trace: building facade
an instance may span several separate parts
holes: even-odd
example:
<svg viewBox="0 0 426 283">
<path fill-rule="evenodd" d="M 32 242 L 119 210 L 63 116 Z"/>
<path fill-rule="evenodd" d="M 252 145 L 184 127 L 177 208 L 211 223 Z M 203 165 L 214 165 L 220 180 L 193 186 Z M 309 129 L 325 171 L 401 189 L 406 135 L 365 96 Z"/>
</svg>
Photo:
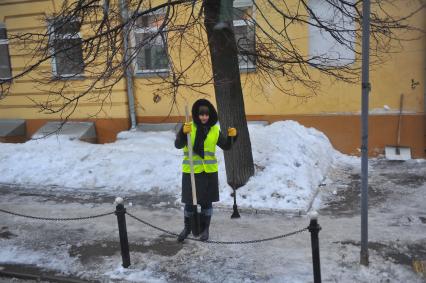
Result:
<svg viewBox="0 0 426 283">
<path fill-rule="evenodd" d="M 325 133 L 335 148 L 345 153 L 358 155 L 361 142 L 361 83 L 352 84 L 333 80 L 312 70 L 312 76 L 321 82 L 316 94 L 300 97 L 284 94 L 271 82 L 261 82 L 254 57 L 239 55 L 240 69 L 247 119 L 273 122 L 283 120 L 294 120 L 308 127 L 313 127 Z M 419 39 L 400 43 L 400 52 L 384 55 L 383 61 L 372 65 L 370 77 L 372 87 L 370 95 L 369 142 L 370 155 L 382 154 L 385 146 L 396 145 L 401 93 L 404 97 L 400 133 L 401 140 L 400 144 L 411 148 L 413 157 L 424 158 L 426 146 L 425 95 L 426 71 L 426 36 Z M 131 83 L 137 123 L 184 122 L 184 106 L 203 96 L 215 102 L 213 84 L 207 84 L 202 87 L 203 94 L 183 88 L 176 96 L 156 95 L 164 77 L 170 76 L 170 65 L 166 56 L 182 57 L 183 65 L 189 64 L 191 48 L 181 48 L 178 52 L 159 38 L 154 38 L 151 43 L 138 52 L 133 65 Z M 56 28 L 54 24 L 48 26 L 42 19 L 55 13 L 62 1 L 46 0 L 0 0 L 0 78 L 7 78 L 23 70 L 33 59 L 32 54 L 12 38 L 16 33 L 43 31 Z M 34 102 L 50 100 L 54 91 L 48 86 L 42 85 L 43 76 L 38 73 L 30 73 L 13 81 L 6 97 L 0 99 L 0 119 L 25 119 L 28 138 L 48 121 L 62 119 L 61 113 L 46 113 Z M 99 143 L 113 142 L 118 132 L 130 129 L 128 83 L 124 77 L 114 86 L 106 99 L 92 99 L 98 95 L 93 93 L 80 101 L 78 107 L 70 116 L 70 120 L 95 122 Z M 67 56 L 55 56 L 50 60 L 41 63 L 38 69 L 47 74 L 59 75 L 63 80 L 69 75 L 82 74 L 72 78 L 73 91 L 83 91 L 89 72 L 85 72 L 82 60 L 84 51 L 78 48 L 80 41 L 91 32 L 77 25 L 56 33 L 58 42 L 74 46 Z M 302 52 L 314 56 L 321 53 L 338 54 L 342 59 L 333 61 L 329 64 L 351 64 L 359 59 L 359 55 L 336 45 L 327 35 L 323 35 L 314 27 L 307 25 L 296 25 L 288 31 L 294 35 L 295 43 Z M 267 15 L 259 16 L 259 6 L 248 0 L 235 0 L 234 30 L 237 41 L 242 41 L 246 49 L 255 48 L 257 31 L 244 17 L 248 15 L 260 24 L 267 19 L 280 25 L 279 15 L 272 13 L 268 16 L 268 8 L 263 11 Z M 141 18 L 141 22 L 131 30 L 131 44 L 141 42 L 159 27 L 156 22 Z M 409 19 L 411 24 L 418 27 L 426 27 L 426 9 Z M 187 77 L 202 80 L 201 76 L 209 76 L 208 71 L 200 72 L 192 68 Z M 316 11 L 327 10 L 320 0 L 310 0 L 311 8 Z M 286 76 L 277 79 L 280 84 L 289 86 Z M 299 88 L 294 92 L 303 93 L 310 91 Z M 60 105 L 61 100 L 53 98 L 52 103 Z M 403 8 L 410 1 L 401 0 Z M 325 17 L 334 17 L 323 12 Z M 155 16 L 161 18 L 161 13 Z"/>
</svg>

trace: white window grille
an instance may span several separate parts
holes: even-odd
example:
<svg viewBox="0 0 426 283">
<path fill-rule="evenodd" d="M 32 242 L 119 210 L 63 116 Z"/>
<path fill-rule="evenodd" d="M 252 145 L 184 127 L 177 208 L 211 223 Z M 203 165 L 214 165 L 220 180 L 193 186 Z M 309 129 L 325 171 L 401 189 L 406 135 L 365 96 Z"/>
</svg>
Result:
<svg viewBox="0 0 426 283">
<path fill-rule="evenodd" d="M 82 46 L 82 40 L 80 32 L 80 22 L 78 21 L 56 19 L 51 22 L 49 28 L 51 32 L 51 36 L 50 41 L 51 51 L 54 55 L 52 59 L 52 69 L 54 76 L 64 78 L 71 77 L 82 76 L 84 71 L 84 66 Z"/>
<path fill-rule="evenodd" d="M 256 65 L 255 54 L 255 28 L 253 14 L 253 4 L 251 0 L 240 0 L 234 2 L 233 21 L 235 37 L 237 45 L 238 51 L 238 55 L 239 65 L 240 69 L 254 69 Z"/>
<path fill-rule="evenodd" d="M 169 71 L 169 61 L 167 49 L 167 36 L 165 28 L 160 31 L 160 28 L 164 21 L 165 17 L 165 13 L 163 11 L 145 15 L 138 18 L 136 26 L 133 30 L 133 45 L 137 52 L 136 56 L 135 69 L 136 74 L 153 73 L 161 73 Z"/>
<path fill-rule="evenodd" d="M 11 78 L 12 76 L 11 64 L 9 50 L 9 42 L 7 37 L 7 33 L 6 26 L 2 23 L 0 23 L 0 80 L 6 80 Z"/>
</svg>

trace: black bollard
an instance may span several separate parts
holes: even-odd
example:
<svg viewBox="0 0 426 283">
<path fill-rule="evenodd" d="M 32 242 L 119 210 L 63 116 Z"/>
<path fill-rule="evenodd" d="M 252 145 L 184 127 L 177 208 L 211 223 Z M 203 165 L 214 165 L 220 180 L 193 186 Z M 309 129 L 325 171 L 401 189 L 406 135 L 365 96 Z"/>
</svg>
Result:
<svg viewBox="0 0 426 283">
<path fill-rule="evenodd" d="M 311 234 L 312 259 L 313 263 L 313 269 L 314 283 L 320 283 L 321 281 L 320 257 L 319 246 L 319 239 L 318 235 L 321 228 L 317 220 L 317 215 L 316 213 L 311 215 L 311 217 L 310 224 L 308 228 Z"/>
<path fill-rule="evenodd" d="M 127 232 L 126 221 L 125 217 L 126 211 L 123 204 L 122 203 L 118 203 L 116 207 L 116 209 L 115 213 L 117 217 L 119 233 L 121 250 L 122 260 L 122 266 L 127 269 L 130 265 L 130 259 L 129 248 Z"/>
<path fill-rule="evenodd" d="M 239 214 L 237 205 L 236 200 L 236 190 L 233 186 L 233 193 L 234 201 L 233 208 L 233 212 L 231 216 L 231 219 L 240 218 L 240 214 Z"/>
</svg>

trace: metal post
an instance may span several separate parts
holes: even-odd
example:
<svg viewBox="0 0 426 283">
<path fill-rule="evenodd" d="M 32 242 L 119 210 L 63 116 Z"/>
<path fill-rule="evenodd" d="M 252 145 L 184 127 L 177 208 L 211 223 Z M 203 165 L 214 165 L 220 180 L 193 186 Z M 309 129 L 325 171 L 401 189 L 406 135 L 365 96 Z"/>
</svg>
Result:
<svg viewBox="0 0 426 283">
<path fill-rule="evenodd" d="M 369 101 L 369 93 L 370 89 L 369 76 L 369 54 L 370 22 L 370 0 L 363 0 L 362 29 L 362 134 L 361 157 L 361 240 L 360 263 L 363 265 L 368 266 L 368 209 L 368 123 Z"/>
<path fill-rule="evenodd" d="M 229 22 L 233 20 L 233 4 L 234 0 L 221 0 L 220 2 L 220 6 L 219 21 L 222 22 Z"/>
<path fill-rule="evenodd" d="M 317 220 L 318 215 L 315 211 L 315 213 L 311 213 L 310 218 L 311 216 L 310 224 L 308 228 L 310 233 L 311 233 L 311 243 L 312 253 L 313 269 L 314 283 L 320 283 L 321 281 L 320 257 L 319 246 L 319 240 L 318 235 L 321 228 Z"/>
<path fill-rule="evenodd" d="M 131 263 L 130 264 L 130 259 L 129 248 L 127 232 L 125 214 L 126 214 L 126 210 L 124 207 L 122 198 L 116 198 L 116 202 L 117 204 L 115 213 L 117 217 L 119 233 L 121 250 L 122 260 L 122 266 L 125 268 L 129 267 Z"/>
<path fill-rule="evenodd" d="M 218 14 L 217 22 L 214 27 L 215 30 L 222 30 L 228 28 L 229 30 L 232 26 L 233 14 L 233 4 L 234 0 L 221 0 L 220 3 L 219 16 Z"/>
<path fill-rule="evenodd" d="M 136 118 L 135 101 L 133 93 L 133 72 L 131 67 L 132 65 L 131 59 L 129 53 L 129 25 L 125 25 L 123 28 L 123 37 L 124 59 L 124 68 L 126 80 L 127 92 L 129 107 L 129 113 L 131 125 L 131 129 L 135 129 L 137 124 Z M 129 19 L 127 3 L 125 0 L 121 0 L 120 3 L 121 16 L 124 23 L 128 21 Z"/>
</svg>

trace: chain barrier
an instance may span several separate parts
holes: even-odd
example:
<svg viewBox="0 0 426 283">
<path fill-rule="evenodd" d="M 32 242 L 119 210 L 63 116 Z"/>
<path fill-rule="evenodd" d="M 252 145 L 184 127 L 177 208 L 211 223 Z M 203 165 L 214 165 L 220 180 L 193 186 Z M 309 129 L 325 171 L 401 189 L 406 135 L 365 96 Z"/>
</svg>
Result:
<svg viewBox="0 0 426 283">
<path fill-rule="evenodd" d="M 195 241 L 208 243 L 213 244 L 231 245 L 248 244 L 260 243 L 275 240 L 284 238 L 297 234 L 301 233 L 308 230 L 308 226 L 299 230 L 284 234 L 272 237 L 261 239 L 242 241 L 217 241 L 211 240 L 203 241 L 199 239 L 190 237 L 185 238 L 187 239 Z M 139 218 L 135 216 L 128 212 L 125 213 L 135 220 L 136 220 L 156 230 L 163 232 L 167 234 L 172 235 L 177 237 L 178 235 L 179 234 L 164 229 L 154 225 Z"/>
<path fill-rule="evenodd" d="M 17 216 L 32 219 L 50 221 L 71 221 L 92 219 L 114 214 L 117 216 L 118 225 L 120 240 L 120 244 L 122 260 L 122 266 L 127 269 L 131 264 L 130 259 L 130 255 L 125 216 L 126 214 L 133 219 L 154 229 L 175 237 L 179 236 L 178 234 L 154 225 L 126 211 L 122 203 L 122 199 L 118 198 L 116 200 L 117 204 L 115 211 L 89 216 L 82 217 L 64 218 L 39 217 L 17 213 L 0 208 L 0 212 L 15 216 Z M 219 241 L 211 240 L 203 241 L 199 238 L 187 237 L 186 239 L 210 244 L 229 245 L 234 245 L 253 244 L 276 240 L 292 236 L 307 231 L 311 233 L 312 258 L 313 262 L 313 267 L 314 283 L 321 283 L 320 257 L 319 252 L 319 246 L 318 233 L 321 229 L 317 220 L 317 215 L 312 214 L 309 226 L 295 231 L 280 235 L 261 239 L 240 241 Z"/>
<path fill-rule="evenodd" d="M 214 244 L 231 245 L 260 243 L 275 240 L 284 238 L 298 234 L 308 230 L 308 226 L 299 230 L 284 234 L 272 237 L 260 239 L 253 240 L 239 241 L 213 241 L 215 240 L 201 241 L 200 239 L 191 237 L 187 237 L 187 239 L 200 242 L 204 242 Z M 2 209 L 0 209 L 0 212 L 16 216 L 32 219 L 48 221 L 72 221 L 92 219 L 103 217 L 109 215 L 115 214 L 115 211 L 101 214 L 83 217 L 65 218 L 61 218 L 39 217 L 26 215 Z M 173 236 L 177 237 L 179 234 L 169 231 L 145 221 L 134 215 L 128 212 L 125 213 L 137 221 L 154 229 Z"/>
<path fill-rule="evenodd" d="M 161 228 L 141 219 L 138 217 L 126 211 L 126 210 L 122 204 L 118 204 L 116 210 L 116 211 L 95 215 L 83 217 L 65 218 L 61 218 L 39 217 L 22 214 L 2 209 L 0 209 L 0 212 L 16 216 L 38 220 L 53 221 L 71 221 L 92 219 L 114 214 L 117 216 L 119 230 L 121 253 L 123 262 L 122 266 L 127 269 L 130 265 L 130 256 L 125 217 L 125 214 L 137 221 L 146 225 L 154 229 L 173 236 L 177 238 L 178 234 Z M 311 217 L 310 225 L 309 226 L 292 232 L 276 236 L 267 238 L 253 240 L 239 241 L 216 241 L 212 240 L 202 241 L 201 239 L 190 237 L 186 237 L 189 240 L 212 244 L 229 245 L 239 245 L 260 243 L 284 238 L 298 234 L 308 230 L 311 234 L 311 240 L 313 265 L 314 283 L 320 283 L 321 281 L 318 232 L 322 229 L 318 224 L 316 217 Z"/>
<path fill-rule="evenodd" d="M 115 212 L 116 211 L 101 214 L 97 215 L 83 217 L 65 218 L 57 218 L 43 217 L 39 217 L 27 215 L 22 214 L 10 211 L 4 210 L 5 209 L 0 209 L 0 213 L 1 212 L 12 215 L 26 218 L 39 220 L 50 221 L 69 221 L 84 220 L 97 218 L 105 216 L 114 214 Z"/>
</svg>

